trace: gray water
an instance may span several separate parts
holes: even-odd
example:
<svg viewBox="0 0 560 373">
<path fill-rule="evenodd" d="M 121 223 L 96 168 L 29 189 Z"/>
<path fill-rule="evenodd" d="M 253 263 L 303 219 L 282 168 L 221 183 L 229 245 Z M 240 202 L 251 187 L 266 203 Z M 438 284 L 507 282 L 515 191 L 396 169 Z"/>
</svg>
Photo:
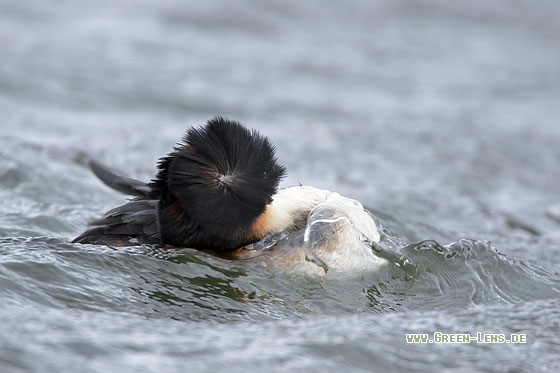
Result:
<svg viewBox="0 0 560 373">
<path fill-rule="evenodd" d="M 274 1 L 202 2 L 1 0 L 0 9 L 0 372 L 119 372 L 450 371 L 558 371 L 560 367 L 560 146 L 560 3 L 554 0 L 440 1 Z M 158 158 L 168 153 L 190 125 L 199 125 L 216 114 L 237 119 L 267 135 L 277 146 L 279 159 L 290 171 L 282 186 L 302 184 L 328 189 L 361 201 L 382 223 L 384 252 L 392 261 L 391 277 L 383 278 L 374 273 L 320 278 L 273 273 L 250 262 L 231 262 L 191 250 L 169 251 L 142 246 L 123 249 L 70 244 L 89 222 L 126 199 L 102 185 L 83 164 L 91 156 L 133 177 L 148 180 L 154 175 Z M 406 344 L 406 333 L 526 334 L 526 343 Z"/>
</svg>

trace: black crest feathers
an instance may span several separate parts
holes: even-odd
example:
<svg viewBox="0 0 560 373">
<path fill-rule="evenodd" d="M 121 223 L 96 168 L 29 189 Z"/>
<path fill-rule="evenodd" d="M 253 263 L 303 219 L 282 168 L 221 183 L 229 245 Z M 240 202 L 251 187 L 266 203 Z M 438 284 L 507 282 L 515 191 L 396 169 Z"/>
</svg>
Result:
<svg viewBox="0 0 560 373">
<path fill-rule="evenodd" d="M 285 168 L 277 163 L 274 147 L 267 138 L 255 131 L 247 129 L 238 122 L 219 117 L 215 117 L 202 127 L 194 127 L 188 130 L 181 144 L 174 151 L 160 161 L 158 177 L 151 183 L 152 192 L 160 198 L 159 216 L 162 239 L 172 245 L 188 245 L 225 250 L 235 249 L 244 244 L 250 228 L 257 217 L 262 214 L 276 192 L 281 179 L 285 174 Z"/>
</svg>

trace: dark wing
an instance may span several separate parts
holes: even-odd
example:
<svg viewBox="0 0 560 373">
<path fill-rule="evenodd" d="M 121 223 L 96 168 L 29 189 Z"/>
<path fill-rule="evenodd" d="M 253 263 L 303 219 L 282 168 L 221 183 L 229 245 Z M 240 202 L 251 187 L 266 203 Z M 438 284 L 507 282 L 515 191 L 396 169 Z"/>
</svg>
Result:
<svg viewBox="0 0 560 373">
<path fill-rule="evenodd" d="M 158 200 L 134 200 L 108 211 L 103 218 L 96 220 L 91 223 L 92 227 L 72 241 L 76 243 L 83 243 L 107 245 L 132 245 L 144 243 L 152 244 L 161 243 L 158 224 L 157 212 Z"/>
<path fill-rule="evenodd" d="M 146 197 L 150 191 L 149 185 L 141 181 L 134 179 L 118 175 L 100 163 L 94 160 L 90 160 L 89 165 L 91 169 L 98 178 L 110 187 L 118 191 L 127 195 L 132 195 L 140 197 Z"/>
<path fill-rule="evenodd" d="M 161 242 L 158 219 L 158 207 L 159 199 L 148 197 L 149 185 L 140 181 L 118 175 L 96 161 L 90 161 L 89 164 L 94 173 L 106 184 L 116 190 L 127 194 L 136 196 L 136 198 L 107 212 L 104 217 L 91 223 L 92 227 L 72 241 L 76 243 L 81 243 L 107 245 L 131 245 L 144 243 L 153 244 Z"/>
</svg>

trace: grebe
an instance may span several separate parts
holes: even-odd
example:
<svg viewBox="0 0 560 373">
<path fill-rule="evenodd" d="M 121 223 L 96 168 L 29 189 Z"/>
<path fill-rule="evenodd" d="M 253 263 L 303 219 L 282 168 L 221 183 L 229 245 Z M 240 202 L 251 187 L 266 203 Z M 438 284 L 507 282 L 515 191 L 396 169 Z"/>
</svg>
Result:
<svg viewBox="0 0 560 373">
<path fill-rule="evenodd" d="M 253 259 L 275 267 L 297 268 L 322 274 L 334 269 L 346 270 L 379 268 L 387 262 L 373 253 L 371 245 L 380 241 L 380 236 L 376 223 L 358 202 L 328 191 L 305 186 L 297 186 L 278 190 L 279 181 L 286 175 L 286 168 L 279 164 L 275 155 L 275 149 L 268 139 L 254 130 L 249 130 L 238 122 L 219 117 L 207 121 L 206 126 L 190 128 L 179 145 L 168 155 L 160 159 L 156 178 L 147 183 L 118 175 L 96 161 L 89 161 L 90 168 L 105 184 L 120 192 L 134 196 L 132 200 L 107 212 L 104 217 L 91 223 L 92 227 L 72 241 L 76 243 L 123 246 L 143 244 L 156 244 L 203 250 L 232 259 Z"/>
</svg>

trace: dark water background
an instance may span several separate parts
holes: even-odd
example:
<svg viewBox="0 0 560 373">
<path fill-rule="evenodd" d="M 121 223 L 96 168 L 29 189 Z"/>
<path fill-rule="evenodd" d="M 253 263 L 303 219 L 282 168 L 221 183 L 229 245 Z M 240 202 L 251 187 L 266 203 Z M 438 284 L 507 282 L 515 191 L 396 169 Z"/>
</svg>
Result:
<svg viewBox="0 0 560 373">
<path fill-rule="evenodd" d="M 337 371 L 558 371 L 560 367 L 560 146 L 560 2 L 554 1 L 277 1 L 201 2 L 1 0 L 0 13 L 0 371 L 185 372 Z M 274 274 L 251 263 L 230 262 L 188 250 L 173 252 L 140 247 L 117 250 L 69 243 L 93 219 L 125 199 L 103 186 L 82 164 L 91 156 L 144 181 L 153 177 L 157 159 L 169 151 L 190 125 L 199 124 L 218 113 L 241 121 L 269 136 L 290 173 L 283 186 L 300 183 L 333 190 L 361 201 L 382 221 L 387 251 L 411 264 L 405 270 L 394 265 L 389 279 L 372 274 L 319 278 Z M 527 344 L 406 344 L 406 333 L 524 333 Z"/>
</svg>

